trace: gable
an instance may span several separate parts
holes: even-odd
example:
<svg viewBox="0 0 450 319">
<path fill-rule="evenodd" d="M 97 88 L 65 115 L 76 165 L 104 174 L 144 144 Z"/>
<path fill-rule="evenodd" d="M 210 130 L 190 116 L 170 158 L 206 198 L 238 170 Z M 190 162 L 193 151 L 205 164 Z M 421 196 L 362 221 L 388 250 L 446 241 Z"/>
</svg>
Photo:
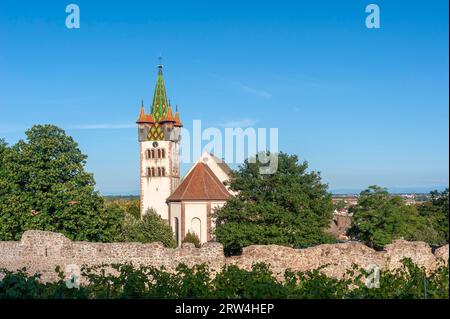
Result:
<svg viewBox="0 0 450 319">
<path fill-rule="evenodd" d="M 226 200 L 230 195 L 223 183 L 218 178 L 210 168 L 209 166 L 202 162 L 198 162 L 191 170 L 176 189 L 167 199 L 168 202 L 186 200 Z"/>
</svg>

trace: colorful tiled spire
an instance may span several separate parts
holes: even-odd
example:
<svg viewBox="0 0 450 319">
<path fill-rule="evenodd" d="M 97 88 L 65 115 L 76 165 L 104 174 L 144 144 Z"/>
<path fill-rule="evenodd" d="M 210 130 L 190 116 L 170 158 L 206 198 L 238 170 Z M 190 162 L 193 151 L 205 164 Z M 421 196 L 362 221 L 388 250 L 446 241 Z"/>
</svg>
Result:
<svg viewBox="0 0 450 319">
<path fill-rule="evenodd" d="M 164 140 L 164 126 L 167 122 L 176 127 L 181 127 L 182 125 L 179 117 L 178 108 L 174 116 L 173 112 L 167 97 L 161 63 L 158 66 L 158 73 L 151 110 L 151 114 L 146 115 L 143 105 L 142 105 L 140 114 L 137 123 L 147 123 L 151 124 L 148 133 L 147 139 L 150 141 L 157 141 Z"/>
<path fill-rule="evenodd" d="M 160 63 L 158 66 L 158 74 L 154 94 L 153 100 L 151 108 L 151 114 L 155 123 L 151 125 L 147 139 L 156 141 L 164 139 L 164 132 L 162 128 L 158 123 L 161 119 L 165 118 L 168 110 L 168 101 L 163 77 L 162 66 Z"/>
<path fill-rule="evenodd" d="M 170 105 L 169 104 L 168 110 L 166 116 L 162 118 L 159 122 L 160 123 L 175 123 L 175 118 L 174 120 L 172 109 Z"/>
<path fill-rule="evenodd" d="M 166 116 L 168 109 L 168 105 L 169 105 L 167 97 L 166 92 L 161 63 L 158 67 L 158 73 L 154 95 L 152 104 L 151 109 L 151 113 L 155 121 L 158 121 Z"/>
</svg>

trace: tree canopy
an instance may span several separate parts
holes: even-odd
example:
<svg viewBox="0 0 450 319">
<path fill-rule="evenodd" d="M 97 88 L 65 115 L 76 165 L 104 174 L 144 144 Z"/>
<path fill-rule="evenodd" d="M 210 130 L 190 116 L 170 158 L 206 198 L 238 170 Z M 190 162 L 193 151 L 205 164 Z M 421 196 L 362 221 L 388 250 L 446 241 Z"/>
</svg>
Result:
<svg viewBox="0 0 450 319">
<path fill-rule="evenodd" d="M 445 244 L 449 242 L 449 190 L 448 188 L 441 192 L 436 190 L 431 192 L 431 200 L 420 205 L 418 207 L 419 214 L 424 218 L 425 218 L 428 224 L 434 231 L 428 238 L 427 242 L 433 245 L 441 245 Z"/>
<path fill-rule="evenodd" d="M 183 240 L 182 243 L 190 243 L 194 244 L 195 247 L 199 248 L 201 247 L 201 243 L 199 238 L 195 232 L 192 232 L 188 231 Z"/>
<path fill-rule="evenodd" d="M 324 232 L 332 219 L 333 207 L 331 196 L 327 191 L 327 185 L 323 184 L 319 172 L 307 172 L 308 165 L 306 161 L 299 163 L 297 156 L 280 153 L 278 157 L 278 168 L 274 174 L 260 174 L 260 169 L 264 164 L 257 160 L 247 160 L 231 175 L 230 188 L 234 191 L 238 192 L 237 196 L 230 197 L 226 204 L 222 208 L 215 210 L 216 226 L 215 233 L 217 240 L 224 244 L 226 254 L 238 254 L 243 247 L 254 244 L 275 244 L 296 247 L 305 247 L 332 241 L 332 237 Z"/>
<path fill-rule="evenodd" d="M 142 218 L 137 217 L 129 213 L 126 213 L 122 229 L 122 233 L 120 241 L 131 242 L 140 242 L 144 243 L 157 242 L 161 242 L 164 246 L 174 248 L 176 245 L 173 232 L 169 224 L 165 221 L 153 210 L 149 208 Z"/>
<path fill-rule="evenodd" d="M 448 226 L 445 230 L 445 223 L 444 219 L 446 215 L 448 225 L 448 191 L 447 193 L 447 202 L 444 197 L 436 196 L 434 201 L 429 204 L 425 204 L 419 210 L 413 205 L 407 205 L 403 199 L 399 196 L 389 194 L 387 190 L 378 186 L 372 186 L 360 193 L 358 203 L 350 208 L 350 212 L 353 213 L 352 226 L 347 233 L 354 238 L 363 241 L 368 245 L 377 249 L 382 249 L 385 245 L 391 243 L 394 239 L 417 240 L 424 241 L 432 245 L 442 244 L 448 241 Z M 445 202 L 447 206 L 447 210 L 445 210 Z M 439 222 L 444 223 L 439 226 Z"/>
<path fill-rule="evenodd" d="M 95 184 L 93 176 L 85 171 L 86 155 L 82 154 L 76 142 L 61 129 L 52 125 L 36 125 L 26 131 L 26 140 L 21 140 L 16 144 L 7 148 L 5 143 L 0 143 L 0 240 L 19 240 L 24 230 L 35 229 L 59 232 L 74 240 L 105 241 L 110 241 L 117 237 L 120 230 L 120 224 L 123 217 L 120 210 L 106 210 L 103 199 L 94 188 Z"/>
</svg>

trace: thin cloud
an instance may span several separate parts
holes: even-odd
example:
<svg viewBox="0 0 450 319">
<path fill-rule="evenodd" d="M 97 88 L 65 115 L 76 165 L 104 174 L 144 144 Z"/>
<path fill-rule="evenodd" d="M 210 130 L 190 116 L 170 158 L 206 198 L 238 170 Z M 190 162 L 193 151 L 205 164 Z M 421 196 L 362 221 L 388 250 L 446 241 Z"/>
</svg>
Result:
<svg viewBox="0 0 450 319">
<path fill-rule="evenodd" d="M 83 130 L 90 130 L 107 129 L 111 130 L 114 129 L 126 129 L 135 128 L 137 124 L 133 124 L 129 123 L 131 124 L 90 124 L 76 125 L 69 127 L 70 129 Z"/>
<path fill-rule="evenodd" d="M 240 84 L 240 88 L 244 91 L 258 96 L 264 98 L 268 99 L 272 97 L 272 94 L 264 90 L 253 88 L 246 85 Z"/>
<path fill-rule="evenodd" d="M 220 123 L 217 125 L 224 128 L 228 128 L 249 127 L 253 126 L 257 123 L 256 122 L 255 120 L 248 119 L 245 119 L 241 120 L 231 121 Z"/>
</svg>

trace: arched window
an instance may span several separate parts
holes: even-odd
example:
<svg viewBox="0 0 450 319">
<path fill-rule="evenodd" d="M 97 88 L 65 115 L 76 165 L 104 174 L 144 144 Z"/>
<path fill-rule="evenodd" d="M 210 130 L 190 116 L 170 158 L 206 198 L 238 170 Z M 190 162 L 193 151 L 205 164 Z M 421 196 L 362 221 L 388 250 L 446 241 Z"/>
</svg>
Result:
<svg viewBox="0 0 450 319">
<path fill-rule="evenodd" d="M 159 167 L 157 168 L 158 174 L 158 176 L 161 176 L 161 168 Z"/>
<path fill-rule="evenodd" d="M 177 246 L 181 245 L 180 244 L 179 235 L 179 221 L 177 217 L 176 218 L 175 216 L 174 221 L 175 237 Z"/>
<path fill-rule="evenodd" d="M 165 149 L 163 149 L 161 150 L 162 156 L 162 158 L 165 158 Z"/>
<path fill-rule="evenodd" d="M 191 232 L 196 234 L 200 240 L 200 242 L 202 242 L 201 231 L 201 220 L 198 218 L 193 218 L 191 221 Z"/>
<path fill-rule="evenodd" d="M 147 168 L 147 176 L 152 176 L 151 174 L 151 170 L 148 166 Z"/>
<path fill-rule="evenodd" d="M 162 176 L 163 176 L 167 175 L 165 173 L 165 167 L 163 167 L 162 166 L 161 171 Z"/>
<path fill-rule="evenodd" d="M 155 169 L 153 166 L 151 169 L 151 176 L 155 176 Z"/>
<path fill-rule="evenodd" d="M 145 155 L 147 160 L 148 159 L 150 158 L 150 150 L 146 150 Z"/>
<path fill-rule="evenodd" d="M 158 158 L 161 158 L 161 149 L 159 149 L 157 150 Z"/>
<path fill-rule="evenodd" d="M 150 158 L 155 158 L 155 150 L 152 149 L 151 151 L 151 155 Z"/>
</svg>

